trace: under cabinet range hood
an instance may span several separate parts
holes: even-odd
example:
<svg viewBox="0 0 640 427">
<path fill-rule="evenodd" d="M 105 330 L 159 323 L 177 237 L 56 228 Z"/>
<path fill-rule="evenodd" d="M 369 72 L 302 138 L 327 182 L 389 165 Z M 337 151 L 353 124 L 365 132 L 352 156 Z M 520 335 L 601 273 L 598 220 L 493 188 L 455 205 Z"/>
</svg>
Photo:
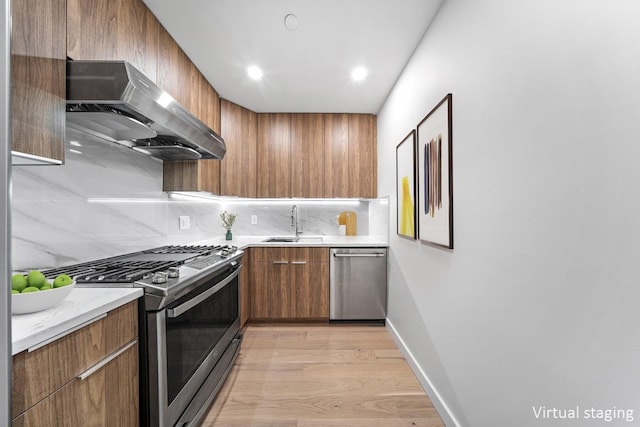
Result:
<svg viewBox="0 0 640 427">
<path fill-rule="evenodd" d="M 225 143 L 222 138 L 133 66 L 126 61 L 76 61 L 68 60 L 67 65 L 67 95 L 66 120 L 68 126 L 112 142 L 124 145 L 136 151 L 164 160 L 222 159 L 226 151 Z"/>
</svg>

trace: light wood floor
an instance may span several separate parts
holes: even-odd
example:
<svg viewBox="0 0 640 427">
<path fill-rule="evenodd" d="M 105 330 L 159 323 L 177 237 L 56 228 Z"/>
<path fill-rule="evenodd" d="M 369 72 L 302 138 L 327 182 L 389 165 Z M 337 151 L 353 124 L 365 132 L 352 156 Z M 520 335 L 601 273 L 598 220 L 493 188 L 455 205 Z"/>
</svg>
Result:
<svg viewBox="0 0 640 427">
<path fill-rule="evenodd" d="M 276 426 L 281 427 L 355 426 L 359 427 L 380 426 L 444 426 L 438 415 L 384 326 L 319 325 L 249 325 L 245 331 L 240 355 L 224 386 L 212 406 L 203 426 Z"/>
</svg>

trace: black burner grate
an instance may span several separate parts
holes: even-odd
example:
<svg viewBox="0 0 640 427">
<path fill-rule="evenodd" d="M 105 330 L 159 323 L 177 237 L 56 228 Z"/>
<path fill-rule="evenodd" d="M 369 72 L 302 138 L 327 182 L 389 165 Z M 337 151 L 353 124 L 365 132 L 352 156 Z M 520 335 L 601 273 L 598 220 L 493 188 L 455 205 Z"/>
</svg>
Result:
<svg viewBox="0 0 640 427">
<path fill-rule="evenodd" d="M 155 272 L 183 264 L 188 259 L 192 259 L 197 256 L 206 256 L 217 250 L 221 250 L 222 246 L 186 246 L 170 245 L 135 253 L 58 268 L 42 271 L 47 278 L 53 278 L 60 274 L 67 274 L 74 278 L 77 283 L 131 283 L 149 276 Z M 141 256 L 145 258 L 152 258 L 140 260 Z M 176 257 L 170 257 L 172 253 Z"/>
</svg>

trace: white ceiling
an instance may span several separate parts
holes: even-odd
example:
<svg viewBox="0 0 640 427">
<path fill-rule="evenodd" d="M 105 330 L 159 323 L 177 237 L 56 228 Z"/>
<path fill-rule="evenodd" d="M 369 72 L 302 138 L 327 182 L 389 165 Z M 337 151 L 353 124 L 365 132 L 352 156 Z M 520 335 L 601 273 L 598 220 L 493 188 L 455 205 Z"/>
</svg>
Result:
<svg viewBox="0 0 640 427">
<path fill-rule="evenodd" d="M 143 0 L 222 97 L 257 112 L 338 112 L 377 113 L 433 18 L 443 0 L 188 0 L 182 1 L 160 0 Z M 363 82 L 354 83 L 349 75 L 356 66 L 365 66 L 369 74 Z M 249 65 L 258 65 L 265 72 L 261 81 L 248 79 L 246 70 Z M 299 26 L 294 32 L 286 28 L 283 20 L 289 12 L 298 16 Z"/>
</svg>

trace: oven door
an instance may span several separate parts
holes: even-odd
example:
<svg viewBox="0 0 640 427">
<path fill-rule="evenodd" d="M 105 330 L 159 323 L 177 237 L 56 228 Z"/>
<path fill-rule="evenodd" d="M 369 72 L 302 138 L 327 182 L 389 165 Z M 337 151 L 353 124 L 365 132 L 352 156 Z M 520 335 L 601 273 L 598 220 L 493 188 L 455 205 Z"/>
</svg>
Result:
<svg viewBox="0 0 640 427">
<path fill-rule="evenodd" d="M 204 279 L 196 289 L 160 311 L 147 314 L 149 334 L 148 363 L 150 396 L 149 409 L 149 426 L 173 426 L 191 402 L 207 378 L 217 377 L 211 373 L 217 369 L 225 371 L 227 366 L 216 366 L 221 358 L 240 330 L 239 323 L 238 276 L 241 266 L 232 266 Z"/>
</svg>

